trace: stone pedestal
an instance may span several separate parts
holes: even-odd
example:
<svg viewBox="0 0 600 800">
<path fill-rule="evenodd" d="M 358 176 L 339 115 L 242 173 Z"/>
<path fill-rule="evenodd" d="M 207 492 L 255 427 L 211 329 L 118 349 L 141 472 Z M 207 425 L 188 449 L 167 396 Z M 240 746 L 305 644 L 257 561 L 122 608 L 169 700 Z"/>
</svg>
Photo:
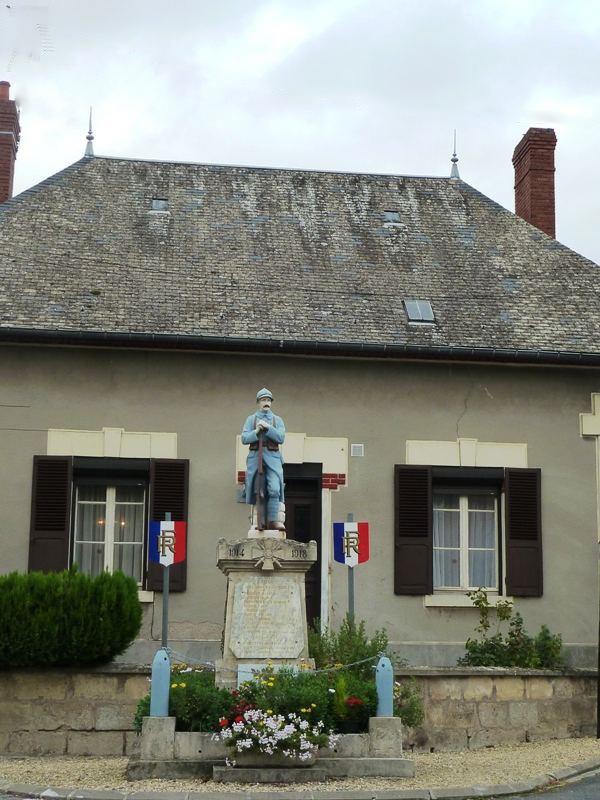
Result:
<svg viewBox="0 0 600 800">
<path fill-rule="evenodd" d="M 285 539 L 266 538 L 231 540 L 219 539 L 217 546 L 217 565 L 228 578 L 223 658 L 216 665 L 216 681 L 218 685 L 230 688 L 237 686 L 239 681 L 252 678 L 252 670 L 259 670 L 272 663 L 275 668 L 281 665 L 299 665 L 309 659 L 305 597 L 305 574 L 317 559 L 317 545 L 315 541 L 303 543 Z"/>
</svg>

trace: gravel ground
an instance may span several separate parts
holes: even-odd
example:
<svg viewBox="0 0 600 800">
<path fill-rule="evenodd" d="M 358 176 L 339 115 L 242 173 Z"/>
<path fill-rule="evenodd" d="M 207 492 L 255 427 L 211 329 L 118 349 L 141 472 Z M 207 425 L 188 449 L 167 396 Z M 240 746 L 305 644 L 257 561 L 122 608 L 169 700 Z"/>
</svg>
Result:
<svg viewBox="0 0 600 800">
<path fill-rule="evenodd" d="M 376 778 L 339 780 L 320 783 L 286 785 L 282 790 L 323 789 L 327 790 L 356 789 L 434 788 L 456 786 L 489 785 L 526 780 L 557 769 L 600 758 L 600 741 L 592 738 L 581 738 L 506 745 L 474 751 L 404 754 L 415 761 L 416 775 L 414 779 L 390 779 Z M 16 783 L 29 783 L 81 789 L 112 789 L 124 791 L 240 791 L 273 791 L 273 785 L 238 786 L 194 779 L 161 780 L 157 779 L 128 782 L 124 774 L 128 758 L 118 757 L 0 757 L 0 778 Z"/>
</svg>

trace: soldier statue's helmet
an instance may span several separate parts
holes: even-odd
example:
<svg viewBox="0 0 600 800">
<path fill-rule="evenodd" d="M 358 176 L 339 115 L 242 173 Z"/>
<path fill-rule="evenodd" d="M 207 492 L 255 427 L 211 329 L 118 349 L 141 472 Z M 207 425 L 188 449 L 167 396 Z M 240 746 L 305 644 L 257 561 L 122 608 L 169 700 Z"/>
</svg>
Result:
<svg viewBox="0 0 600 800">
<path fill-rule="evenodd" d="M 268 388 L 264 387 L 258 391 L 256 396 L 256 400 L 257 402 L 261 399 L 267 397 L 272 401 L 273 400 L 273 396 L 271 392 Z"/>
</svg>

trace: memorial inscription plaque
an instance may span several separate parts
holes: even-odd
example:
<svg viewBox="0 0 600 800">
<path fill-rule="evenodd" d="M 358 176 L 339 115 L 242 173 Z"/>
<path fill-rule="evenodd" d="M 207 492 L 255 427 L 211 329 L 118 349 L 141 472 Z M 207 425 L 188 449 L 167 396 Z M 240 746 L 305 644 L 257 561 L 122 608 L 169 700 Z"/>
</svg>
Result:
<svg viewBox="0 0 600 800">
<path fill-rule="evenodd" d="M 300 656 L 304 646 L 303 598 L 300 583 L 284 575 L 272 575 L 266 580 L 257 575 L 248 575 L 236 583 L 234 591 L 233 610 L 231 621 L 230 649 L 237 659 L 266 658 L 296 658 Z"/>
</svg>

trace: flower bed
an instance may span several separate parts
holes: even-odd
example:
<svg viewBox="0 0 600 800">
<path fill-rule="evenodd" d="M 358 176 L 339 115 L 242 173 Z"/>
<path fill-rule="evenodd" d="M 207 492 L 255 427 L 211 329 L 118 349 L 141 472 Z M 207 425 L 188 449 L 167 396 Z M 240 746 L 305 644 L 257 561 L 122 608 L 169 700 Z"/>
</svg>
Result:
<svg viewBox="0 0 600 800">
<path fill-rule="evenodd" d="M 292 713 L 285 715 L 274 713 L 270 708 L 265 711 L 259 709 L 249 709 L 232 720 L 224 718 L 220 721 L 221 730 L 213 738 L 224 742 L 235 757 L 228 763 L 236 763 L 235 758 L 250 753 L 271 756 L 282 755 L 287 761 L 308 764 L 313 761 L 319 748 L 333 749 L 340 737 L 331 731 L 325 733 L 323 720 L 310 721 L 303 715 Z M 310 709 L 303 708 L 304 714 L 310 713 Z"/>
</svg>

